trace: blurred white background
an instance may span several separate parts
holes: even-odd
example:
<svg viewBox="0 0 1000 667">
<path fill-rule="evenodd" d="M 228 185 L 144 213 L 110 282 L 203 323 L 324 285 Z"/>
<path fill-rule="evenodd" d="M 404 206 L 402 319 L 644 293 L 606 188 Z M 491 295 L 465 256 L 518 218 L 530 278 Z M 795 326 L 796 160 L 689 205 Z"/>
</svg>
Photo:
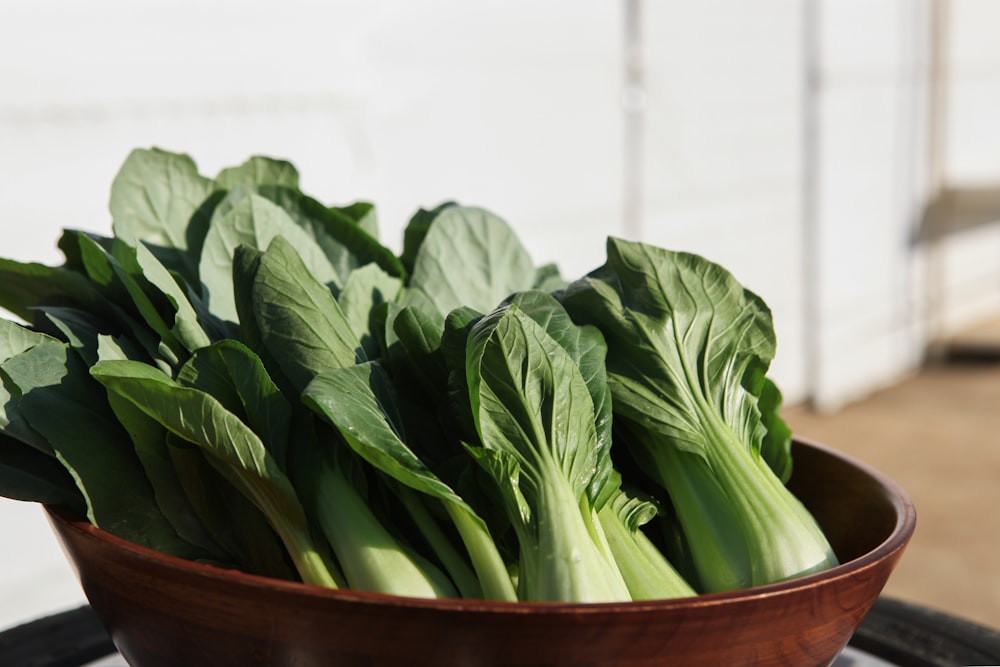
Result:
<svg viewBox="0 0 1000 667">
<path fill-rule="evenodd" d="M 571 278 L 602 264 L 606 235 L 621 235 L 703 254 L 726 266 L 767 301 L 774 311 L 780 349 L 772 371 L 790 403 L 806 401 L 830 411 L 913 372 L 933 346 L 961 327 L 1000 313 L 1000 134 L 993 128 L 1000 109 L 1000 3 L 983 0 L 616 0 L 562 2 L 424 0 L 317 1 L 71 0 L 0 1 L 0 256 L 58 264 L 55 242 L 64 226 L 110 233 L 106 206 L 111 179 L 132 147 L 156 146 L 190 154 L 208 176 L 255 153 L 290 159 L 301 170 L 303 190 L 330 204 L 365 199 L 377 203 L 384 242 L 398 250 L 409 214 L 449 199 L 487 207 L 510 221 L 539 262 L 556 261 Z M 84 600 L 38 508 L 0 499 L 0 629 Z"/>
</svg>

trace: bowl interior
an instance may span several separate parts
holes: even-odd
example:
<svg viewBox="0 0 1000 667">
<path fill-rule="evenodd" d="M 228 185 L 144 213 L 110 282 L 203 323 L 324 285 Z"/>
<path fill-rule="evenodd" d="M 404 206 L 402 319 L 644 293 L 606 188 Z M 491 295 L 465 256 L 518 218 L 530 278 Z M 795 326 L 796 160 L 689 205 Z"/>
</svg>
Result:
<svg viewBox="0 0 1000 667">
<path fill-rule="evenodd" d="M 843 566 L 878 549 L 887 551 L 908 541 L 915 524 L 915 511 L 912 503 L 904 491 L 886 476 L 864 464 L 814 443 L 798 440 L 793 443 L 793 473 L 788 486 L 816 518 Z"/>
</svg>

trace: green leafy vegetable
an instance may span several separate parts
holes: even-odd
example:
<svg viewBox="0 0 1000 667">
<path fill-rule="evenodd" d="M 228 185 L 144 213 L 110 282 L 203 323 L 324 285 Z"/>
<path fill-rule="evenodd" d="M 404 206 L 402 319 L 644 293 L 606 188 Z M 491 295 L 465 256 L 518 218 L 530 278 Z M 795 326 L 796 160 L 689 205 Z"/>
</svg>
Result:
<svg viewBox="0 0 1000 667">
<path fill-rule="evenodd" d="M 758 297 L 741 286 L 726 270 L 695 255 L 671 252 L 651 246 L 609 239 L 607 264 L 571 285 L 562 298 L 573 318 L 599 326 L 609 343 L 607 366 L 617 419 L 625 420 L 635 437 L 627 443 L 671 496 L 703 584 L 710 590 L 724 590 L 778 581 L 827 568 L 837 561 L 815 520 L 784 486 L 760 454 L 765 431 L 759 404 L 765 373 L 776 348 L 770 312 Z"/>
<path fill-rule="evenodd" d="M 565 280 L 555 264 L 536 265 L 509 224 L 485 209 L 449 202 L 416 212 L 406 226 L 399 256 L 379 240 L 377 210 L 367 201 L 331 205 L 303 192 L 296 168 L 288 161 L 258 155 L 207 178 L 187 156 L 155 148 L 132 151 L 111 186 L 111 236 L 65 229 L 57 243 L 65 262 L 52 267 L 0 259 L 0 305 L 25 323 L 0 320 L 0 495 L 66 507 L 118 536 L 170 554 L 279 578 L 407 596 L 582 601 L 657 599 L 766 583 L 829 567 L 836 561 L 817 524 L 783 485 L 791 473 L 791 433 L 780 417 L 781 392 L 766 374 L 776 344 L 767 307 L 721 268 L 692 255 L 609 239 L 607 263 L 579 281 Z"/>
<path fill-rule="evenodd" d="M 286 545 L 299 573 L 307 582 L 330 586 L 337 585 L 313 543 L 304 512 L 290 483 L 278 467 L 262 442 L 248 427 L 213 397 L 199 390 L 180 386 L 161 373 L 144 364 L 130 361 L 104 361 L 93 367 L 90 373 L 108 389 L 133 404 L 173 434 L 202 448 L 218 471 L 259 508 Z"/>
<path fill-rule="evenodd" d="M 469 335 L 467 367 L 470 401 L 483 449 L 479 459 L 505 497 L 507 509 L 520 541 L 520 578 L 523 598 L 538 600 L 609 601 L 630 599 L 627 587 L 599 532 L 594 509 L 586 494 L 598 465 L 599 447 L 595 426 L 595 407 L 585 380 L 571 356 L 537 323 L 516 306 L 509 304 L 490 313 L 475 325 Z"/>
</svg>

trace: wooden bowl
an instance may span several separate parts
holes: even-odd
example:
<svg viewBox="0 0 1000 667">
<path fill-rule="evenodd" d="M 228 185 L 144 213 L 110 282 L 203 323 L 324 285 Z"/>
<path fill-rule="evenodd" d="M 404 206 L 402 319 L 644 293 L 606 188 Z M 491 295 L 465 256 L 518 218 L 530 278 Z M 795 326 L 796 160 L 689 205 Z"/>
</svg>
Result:
<svg viewBox="0 0 1000 667">
<path fill-rule="evenodd" d="M 91 603 L 130 666 L 137 667 L 256 665 L 305 667 L 339 665 L 391 666 L 408 665 L 582 665 L 785 666 L 828 665 L 835 659 L 878 596 L 915 529 L 915 508 L 902 490 L 879 472 L 823 447 L 798 440 L 794 443 L 795 472 L 789 486 L 814 514 L 826 532 L 842 564 L 824 572 L 777 584 L 677 600 L 599 604 L 516 603 L 460 600 L 422 600 L 345 590 L 332 590 L 264 578 L 172 558 L 122 540 L 51 508 L 48 515 Z"/>
</svg>

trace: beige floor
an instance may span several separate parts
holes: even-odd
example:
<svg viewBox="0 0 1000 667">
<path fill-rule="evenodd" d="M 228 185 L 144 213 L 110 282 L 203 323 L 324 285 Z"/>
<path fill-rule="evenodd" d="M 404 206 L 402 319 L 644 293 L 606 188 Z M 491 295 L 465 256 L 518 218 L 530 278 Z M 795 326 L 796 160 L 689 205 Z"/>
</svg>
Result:
<svg viewBox="0 0 1000 667">
<path fill-rule="evenodd" d="M 886 589 L 887 594 L 928 605 L 1000 629 L 1000 355 L 984 354 L 974 360 L 944 361 L 930 365 L 917 375 L 831 415 L 819 415 L 800 405 L 785 409 L 785 417 L 797 434 L 827 444 L 868 463 L 891 477 L 907 491 L 916 505 L 918 516 L 915 535 Z"/>
</svg>

